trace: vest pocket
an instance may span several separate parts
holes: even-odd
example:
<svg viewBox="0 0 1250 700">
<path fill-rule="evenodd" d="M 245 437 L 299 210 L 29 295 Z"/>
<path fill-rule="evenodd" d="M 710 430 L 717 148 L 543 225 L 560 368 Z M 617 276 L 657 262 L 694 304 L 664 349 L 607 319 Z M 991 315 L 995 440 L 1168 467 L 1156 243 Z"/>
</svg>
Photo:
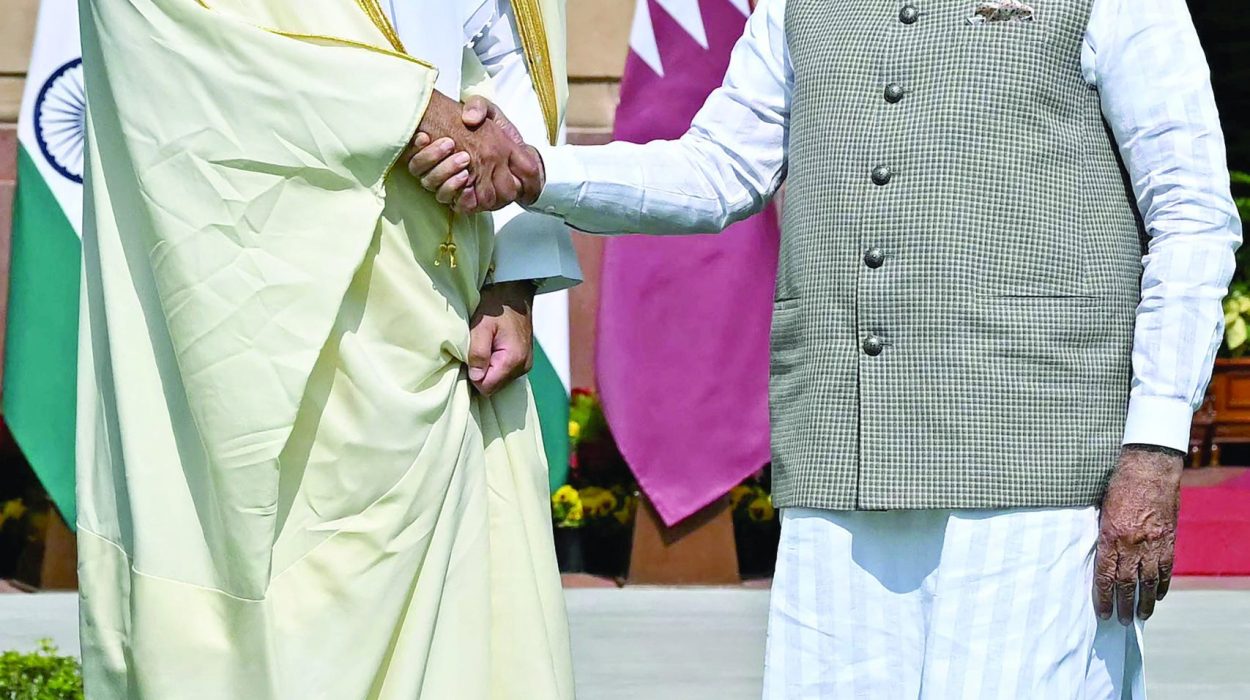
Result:
<svg viewBox="0 0 1250 700">
<path fill-rule="evenodd" d="M 786 414 L 786 407 L 792 404 L 799 394 L 802 385 L 801 376 L 804 365 L 803 358 L 803 321 L 799 299 L 792 299 L 775 303 L 772 324 L 770 362 L 770 403 L 773 408 L 773 421 L 778 421 L 777 409 Z"/>
<path fill-rule="evenodd" d="M 1058 402 L 1074 411 L 1083 404 L 1087 387 L 1086 376 L 1102 345 L 1100 339 L 1105 333 L 1101 299 L 1089 296 L 1007 296 L 982 298 L 979 326 L 972 342 L 987 349 L 983 358 L 987 371 L 984 381 L 998 374 L 1000 381 L 996 385 L 986 387 L 987 395 L 1022 395 L 1031 390 L 1040 394 L 1013 409 L 1027 413 L 1032 406 Z"/>
<path fill-rule="evenodd" d="M 798 465 L 797 452 L 801 446 L 805 420 L 802 398 L 806 363 L 803 357 L 803 316 L 799 298 L 775 302 L 772 324 L 770 363 L 769 397 L 774 475 Z"/>
<path fill-rule="evenodd" d="M 771 346 L 774 354 L 786 348 L 797 349 L 801 333 L 801 325 L 799 316 L 800 306 L 800 300 L 796 298 L 775 301 L 774 306 L 771 333 Z"/>
</svg>

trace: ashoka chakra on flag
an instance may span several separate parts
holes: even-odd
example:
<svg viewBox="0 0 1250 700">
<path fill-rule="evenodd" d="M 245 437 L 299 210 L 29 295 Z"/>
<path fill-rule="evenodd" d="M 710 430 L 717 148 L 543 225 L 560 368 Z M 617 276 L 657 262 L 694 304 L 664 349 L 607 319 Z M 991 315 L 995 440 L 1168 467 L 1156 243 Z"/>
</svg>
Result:
<svg viewBox="0 0 1250 700">
<path fill-rule="evenodd" d="M 58 173 L 73 182 L 81 184 L 83 180 L 86 100 L 81 59 L 75 59 L 66 63 L 49 76 L 38 93 L 34 110 L 34 130 L 39 149 L 49 165 Z"/>
</svg>

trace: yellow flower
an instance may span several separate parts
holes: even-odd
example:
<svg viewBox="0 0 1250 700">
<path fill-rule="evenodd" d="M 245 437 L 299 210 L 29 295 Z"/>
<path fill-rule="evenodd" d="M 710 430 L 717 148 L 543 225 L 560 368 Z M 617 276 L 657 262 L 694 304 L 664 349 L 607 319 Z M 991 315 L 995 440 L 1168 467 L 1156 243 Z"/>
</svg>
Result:
<svg viewBox="0 0 1250 700">
<path fill-rule="evenodd" d="M 753 500 L 748 507 L 748 514 L 751 520 L 758 522 L 770 521 L 775 518 L 775 510 L 772 504 L 770 496 L 762 496 Z"/>
<path fill-rule="evenodd" d="M 581 428 L 580 424 L 575 421 L 569 420 L 569 435 L 570 439 L 575 440 L 579 437 L 581 432 Z"/>
<path fill-rule="evenodd" d="M 609 490 L 594 486 L 585 488 L 580 491 L 581 500 L 586 516 L 594 518 L 605 517 L 609 515 L 616 509 L 618 502 L 617 496 Z"/>
<path fill-rule="evenodd" d="M 733 488 L 730 492 L 730 501 L 731 509 L 736 511 L 743 500 L 752 495 L 752 487 L 745 485 L 740 485 Z"/>
<path fill-rule="evenodd" d="M 10 520 L 19 520 L 25 515 L 27 508 L 24 504 L 21 499 L 13 499 L 3 503 L 0 507 L 0 527 Z"/>
<path fill-rule="evenodd" d="M 27 509 L 21 499 L 13 499 L 4 503 L 2 508 L 0 508 L 0 515 L 7 519 L 19 519 L 26 513 Z"/>
<path fill-rule="evenodd" d="M 580 501 L 578 491 L 570 485 L 565 484 L 558 489 L 552 497 L 553 503 L 557 505 L 571 505 Z"/>
<path fill-rule="evenodd" d="M 579 527 L 583 516 L 583 507 L 577 490 L 568 484 L 558 489 L 552 497 L 552 516 L 558 527 Z"/>
<path fill-rule="evenodd" d="M 621 525 L 627 525 L 633 520 L 637 505 L 637 497 L 633 495 L 626 495 L 621 501 L 620 507 L 615 510 L 613 514 Z"/>
</svg>

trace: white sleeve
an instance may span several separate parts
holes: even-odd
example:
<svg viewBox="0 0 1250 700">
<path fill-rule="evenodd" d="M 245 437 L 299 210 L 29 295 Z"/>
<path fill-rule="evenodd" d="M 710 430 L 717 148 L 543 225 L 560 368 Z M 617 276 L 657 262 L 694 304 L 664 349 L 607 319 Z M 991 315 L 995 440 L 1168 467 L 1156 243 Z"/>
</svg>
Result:
<svg viewBox="0 0 1250 700">
<path fill-rule="evenodd" d="M 1097 0 L 1090 20 L 1085 50 L 1086 76 L 1099 90 L 1104 115 L 1115 136 L 1149 236 L 1133 345 L 1134 374 L 1124 442 L 1151 444 L 1187 451 L 1192 413 L 1203 399 L 1223 331 L 1222 301 L 1235 267 L 1234 253 L 1241 241 L 1241 223 L 1231 195 L 1224 140 L 1204 54 L 1184 0 Z"/>
<path fill-rule="evenodd" d="M 492 99 L 516 126 L 526 140 L 532 143 L 546 142 L 547 134 L 545 120 L 538 97 L 533 85 L 511 5 L 510 0 L 485 0 L 469 17 L 466 27 L 466 44 L 491 77 L 490 90 Z M 525 211 L 518 205 L 511 205 L 492 214 L 496 229 L 492 281 L 498 283 L 531 279 L 538 283 L 539 294 L 558 291 L 578 284 L 583 278 L 569 230 L 561 222 L 546 216 Z"/>
<path fill-rule="evenodd" d="M 717 231 L 760 210 L 778 188 L 784 176 L 792 77 L 784 31 L 784 0 L 761 0 L 747 23 L 745 34 L 734 47 L 723 85 L 710 95 L 686 134 L 676 141 L 657 141 L 647 144 L 614 143 L 602 146 L 571 146 L 541 149 L 548 179 L 543 193 L 532 209 L 561 217 L 578 229 L 601 233 L 701 233 Z"/>
</svg>

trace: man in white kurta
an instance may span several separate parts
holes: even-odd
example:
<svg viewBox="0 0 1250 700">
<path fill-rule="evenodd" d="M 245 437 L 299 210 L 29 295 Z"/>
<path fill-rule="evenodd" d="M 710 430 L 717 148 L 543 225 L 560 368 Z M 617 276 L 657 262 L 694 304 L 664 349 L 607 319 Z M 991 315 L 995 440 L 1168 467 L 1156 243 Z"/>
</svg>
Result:
<svg viewBox="0 0 1250 700">
<path fill-rule="evenodd" d="M 494 260 L 490 219 L 456 214 L 427 196 L 397 162 L 445 89 L 458 97 L 461 82 L 437 83 L 441 68 L 457 70 L 480 25 L 464 36 L 483 3 L 424 3 L 425 23 L 402 41 L 377 2 L 134 0 L 83 3 L 83 41 L 89 103 L 79 424 L 79 517 L 83 655 L 88 698 L 571 699 L 573 691 L 565 616 L 551 538 L 545 469 L 532 400 L 525 382 L 494 388 L 490 399 L 474 394 L 468 373 L 470 322 L 494 265 L 495 281 L 571 279 L 577 272 L 539 261 Z M 544 60 L 551 74 L 535 82 L 548 132 L 558 132 L 563 64 Z M 559 43 L 560 3 L 517 3 L 531 28 L 550 22 L 545 36 Z M 526 42 L 546 58 L 562 53 Z"/>
<path fill-rule="evenodd" d="M 1089 92 L 1114 136 L 1149 242 L 1132 338 L 1132 380 L 1120 459 L 1100 506 L 997 509 L 836 510 L 810 507 L 785 507 L 769 625 L 765 697 L 771 700 L 1009 698 L 1116 700 L 1143 695 L 1140 624 L 1168 588 L 1181 463 L 1193 410 L 1202 399 L 1222 326 L 1221 300 L 1230 277 L 1241 228 L 1229 191 L 1223 139 L 1202 51 L 1183 0 L 1141 3 L 1095 0 L 1087 17 L 1056 27 L 1072 6 L 1065 3 L 876 3 L 760 0 L 731 59 L 724 85 L 713 94 L 681 141 L 545 149 L 546 183 L 534 207 L 591 232 L 691 233 L 716 231 L 759 210 L 793 169 L 793 101 L 828 86 L 796 83 L 795 50 L 828 59 L 819 69 L 846 69 L 855 88 L 842 97 L 861 113 L 851 129 L 845 113 L 804 123 L 807 146 L 820 134 L 869 133 L 876 139 L 849 185 L 826 172 L 826 186 L 846 186 L 860 202 L 877 202 L 885 186 L 908 175 L 875 165 L 888 154 L 920 171 L 916 158 L 932 157 L 934 143 L 884 145 L 921 117 L 955 119 L 934 129 L 941 134 L 958 133 L 958 112 L 907 112 L 942 90 L 941 78 L 965 53 L 935 51 L 919 60 L 899 48 L 927 36 L 977 32 L 986 45 L 963 39 L 978 60 L 993 61 L 991 47 L 1021 50 L 1010 40 L 1037 41 L 1034 56 L 1056 55 L 1043 38 L 1063 34 L 1062 72 L 1051 67 L 1028 75 Z M 841 259 L 817 250 L 793 265 L 831 290 L 857 289 L 830 283 L 828 270 L 849 261 L 852 270 L 894 266 L 916 272 L 934 260 L 870 247 Z M 795 37 L 790 28 L 820 14 L 853 15 L 883 44 L 827 43 L 811 32 Z M 930 220 L 883 221 L 870 235 L 892 240 L 927 240 L 940 215 Z M 827 216 L 855 236 L 854 216 L 832 207 Z M 1003 72 L 1036 67 L 1021 55 L 1003 65 Z M 844 144 L 829 142 L 830 160 L 843 165 Z M 954 137 L 944 150 L 952 160 L 966 154 Z M 430 167 L 433 157 L 419 154 L 412 164 L 419 173 Z M 1033 463 L 1015 465 L 1026 489 Z M 885 428 L 906 433 L 925 424 L 917 421 Z M 896 490 L 906 494 L 909 480 L 900 471 Z M 821 338 L 834 354 L 842 337 Z M 867 358 L 890 350 L 865 344 Z M 968 157 L 963 167 L 979 174 L 980 163 Z M 809 169 L 821 155 L 805 153 L 802 161 Z M 947 202 L 920 199 L 938 213 Z M 926 379 L 915 375 L 914 391 L 923 393 Z M 1028 116 L 1003 128 L 1028 128 Z M 443 189 L 438 195 L 450 202 L 459 193 Z M 774 417 L 795 409 L 774 404 Z M 472 209 L 472 190 L 459 204 Z M 982 106 L 966 100 L 969 115 Z"/>
</svg>

